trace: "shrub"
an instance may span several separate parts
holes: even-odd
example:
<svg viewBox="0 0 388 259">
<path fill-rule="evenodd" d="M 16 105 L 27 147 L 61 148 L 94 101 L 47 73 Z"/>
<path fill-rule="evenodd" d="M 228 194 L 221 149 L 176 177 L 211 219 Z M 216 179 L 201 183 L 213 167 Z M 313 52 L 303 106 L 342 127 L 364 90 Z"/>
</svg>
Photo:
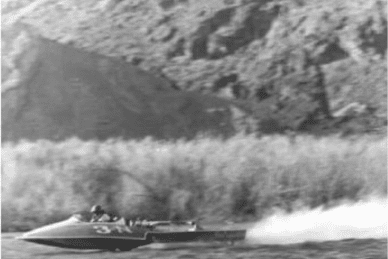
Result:
<svg viewBox="0 0 388 259">
<path fill-rule="evenodd" d="M 114 139 L 102 142 L 72 139 L 59 143 L 45 141 L 12 143 L 3 143 L 2 154 L 2 231 L 27 229 L 66 218 L 72 213 L 88 209 L 97 202 L 110 211 L 128 217 L 147 217 L 151 219 L 188 219 L 200 216 L 209 220 L 223 220 L 227 219 L 242 220 L 259 219 L 276 209 L 293 210 L 302 206 L 315 207 L 322 205 L 330 206 L 343 200 L 358 200 L 371 195 L 387 195 L 387 158 L 386 138 L 376 139 L 365 136 L 358 139 L 346 139 L 333 136 L 319 138 L 308 136 L 297 136 L 291 139 L 285 136 L 269 136 L 258 139 L 250 135 L 238 135 L 228 139 L 199 137 L 191 141 L 158 141 L 148 138 L 139 141 Z"/>
</svg>

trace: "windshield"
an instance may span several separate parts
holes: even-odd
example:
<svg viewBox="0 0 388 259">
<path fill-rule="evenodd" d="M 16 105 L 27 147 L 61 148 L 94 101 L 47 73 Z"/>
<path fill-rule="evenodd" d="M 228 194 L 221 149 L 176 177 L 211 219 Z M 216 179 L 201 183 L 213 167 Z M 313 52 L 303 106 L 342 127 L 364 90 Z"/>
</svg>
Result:
<svg viewBox="0 0 388 259">
<path fill-rule="evenodd" d="M 87 220 L 83 215 L 79 214 L 73 214 L 67 221 L 72 223 L 87 222 Z"/>
</svg>

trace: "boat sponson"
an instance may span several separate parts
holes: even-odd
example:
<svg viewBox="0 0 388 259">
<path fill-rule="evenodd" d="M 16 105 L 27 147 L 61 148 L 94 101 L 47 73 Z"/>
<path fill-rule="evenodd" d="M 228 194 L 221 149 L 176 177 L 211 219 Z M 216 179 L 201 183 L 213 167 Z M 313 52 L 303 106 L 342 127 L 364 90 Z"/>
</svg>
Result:
<svg viewBox="0 0 388 259">
<path fill-rule="evenodd" d="M 184 232 L 151 232 L 147 233 L 147 239 L 151 239 L 154 242 L 166 243 L 169 242 L 179 242 L 202 241 L 233 241 L 244 240 L 246 235 L 246 230 L 241 230 L 219 231 L 204 231 L 200 231 Z"/>
</svg>

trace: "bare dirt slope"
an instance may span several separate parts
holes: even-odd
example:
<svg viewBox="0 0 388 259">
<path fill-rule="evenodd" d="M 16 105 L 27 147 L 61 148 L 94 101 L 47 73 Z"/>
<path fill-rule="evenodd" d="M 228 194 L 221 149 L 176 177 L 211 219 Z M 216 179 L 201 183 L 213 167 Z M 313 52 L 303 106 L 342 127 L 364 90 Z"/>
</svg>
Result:
<svg viewBox="0 0 388 259">
<path fill-rule="evenodd" d="M 28 29 L 22 28 L 19 37 L 25 37 L 27 43 L 17 63 L 20 70 L 19 82 L 14 86 L 3 89 L 2 116 L 2 139 L 7 140 L 16 140 L 21 138 L 34 139 L 45 138 L 59 140 L 75 135 L 84 139 L 105 139 L 111 137 L 138 138 L 151 135 L 160 138 L 192 137 L 197 133 L 203 131 L 215 132 L 227 135 L 234 131 L 230 114 L 231 102 L 212 96 L 205 96 L 198 93 L 193 93 L 176 90 L 171 82 L 161 77 L 155 76 L 140 69 L 133 65 L 120 60 L 81 50 L 30 34 Z"/>
<path fill-rule="evenodd" d="M 52 258 L 62 259 L 73 258 L 82 258 L 86 259 L 91 258 L 99 259 L 106 258 L 174 258 L 178 259 L 189 258 L 294 258 L 314 258 L 318 259 L 329 258 L 367 258 L 382 259 L 387 257 L 387 239 L 375 239 L 353 240 L 334 241 L 317 243 L 313 242 L 291 245 L 251 245 L 244 243 L 240 243 L 233 246 L 228 246 L 221 244 L 187 243 L 167 245 L 152 245 L 139 248 L 129 252 L 114 253 L 110 252 L 90 250 L 86 251 L 79 250 L 65 249 L 37 245 L 16 240 L 13 238 L 18 234 L 2 234 L 2 258 L 14 259 L 35 258 L 39 259 Z"/>
</svg>

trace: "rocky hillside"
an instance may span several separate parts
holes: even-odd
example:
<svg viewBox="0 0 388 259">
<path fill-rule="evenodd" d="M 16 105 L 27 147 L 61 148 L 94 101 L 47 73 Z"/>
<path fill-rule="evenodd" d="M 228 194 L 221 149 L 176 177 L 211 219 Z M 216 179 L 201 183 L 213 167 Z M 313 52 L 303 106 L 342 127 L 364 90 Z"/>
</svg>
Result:
<svg viewBox="0 0 388 259">
<path fill-rule="evenodd" d="M 13 87 L 9 86 L 3 93 L 2 108 L 2 136 L 4 140 L 17 140 L 21 138 L 62 140 L 75 135 L 83 139 L 106 139 L 110 137 L 139 138 L 150 136 L 161 138 L 193 137 L 198 133 L 203 131 L 226 135 L 234 131 L 230 115 L 231 103 L 216 97 L 202 95 L 198 93 L 173 90 L 174 85 L 167 80 L 145 72 L 126 62 L 92 53 L 87 52 L 43 38 L 28 36 L 25 30 L 21 35 L 28 37 L 28 43 L 21 54 L 17 64 L 21 70 L 18 83 Z"/>
<path fill-rule="evenodd" d="M 187 135 L 183 129 L 189 129 L 190 134 L 224 125 L 227 129 L 221 132 L 235 132 L 242 129 L 266 133 L 281 132 L 286 130 L 318 133 L 339 132 L 351 133 L 385 131 L 387 110 L 386 82 L 387 18 L 387 0 L 345 0 L 341 1 L 297 0 L 284 1 L 280 0 L 169 0 L 149 1 L 145 0 L 27 1 L 5 1 L 2 8 L 3 37 L 2 50 L 3 85 L 2 92 L 2 109 L 3 139 L 33 138 L 63 136 L 73 133 L 90 137 L 115 135 L 140 136 L 132 133 L 148 127 L 146 133 L 162 137 Z M 28 25 L 29 32 L 73 47 L 64 47 L 51 41 L 39 39 L 39 47 L 44 66 L 44 76 L 27 69 L 36 55 L 27 50 L 33 41 L 14 28 L 21 22 Z M 75 73 L 87 87 L 72 90 L 78 83 L 65 78 L 63 60 L 71 64 L 66 73 Z M 98 62 L 113 64 L 111 59 L 99 55 L 115 57 L 114 62 L 125 68 L 121 77 L 112 76 L 113 65 L 99 66 Z M 101 116 L 108 133 L 81 133 L 100 127 L 91 116 Z M 134 80 L 137 67 L 150 72 L 143 83 L 123 83 Z M 149 111 L 159 86 L 175 97 L 157 97 L 157 106 Z M 89 76 L 72 66 L 83 62 L 87 58 Z M 53 72 L 62 78 L 60 83 L 48 79 Z M 74 109 L 80 109 L 86 114 L 95 114 L 87 117 L 78 112 L 79 119 L 75 119 Z M 85 91 L 92 91 L 99 101 L 89 100 Z M 173 123 L 166 123 L 165 117 L 156 115 L 159 111 L 172 118 Z M 166 133 L 154 132 L 155 127 L 169 128 Z M 121 110 L 124 117 L 107 112 L 116 109 Z M 150 122 L 140 122 L 136 127 L 132 121 L 143 121 L 146 116 Z M 145 105 L 147 112 L 135 113 Z M 100 54 L 83 54 L 77 49 Z M 204 127 L 195 125 L 202 124 L 203 115 L 207 122 Z M 193 106 L 190 113 L 179 112 Z M 88 107 L 83 110 L 73 103 Z M 193 94 L 196 90 L 207 96 Z M 212 103 L 224 103 L 213 108 Z M 109 95 L 116 101 L 105 100 Z M 222 99 L 213 99 L 214 94 Z"/>
</svg>

